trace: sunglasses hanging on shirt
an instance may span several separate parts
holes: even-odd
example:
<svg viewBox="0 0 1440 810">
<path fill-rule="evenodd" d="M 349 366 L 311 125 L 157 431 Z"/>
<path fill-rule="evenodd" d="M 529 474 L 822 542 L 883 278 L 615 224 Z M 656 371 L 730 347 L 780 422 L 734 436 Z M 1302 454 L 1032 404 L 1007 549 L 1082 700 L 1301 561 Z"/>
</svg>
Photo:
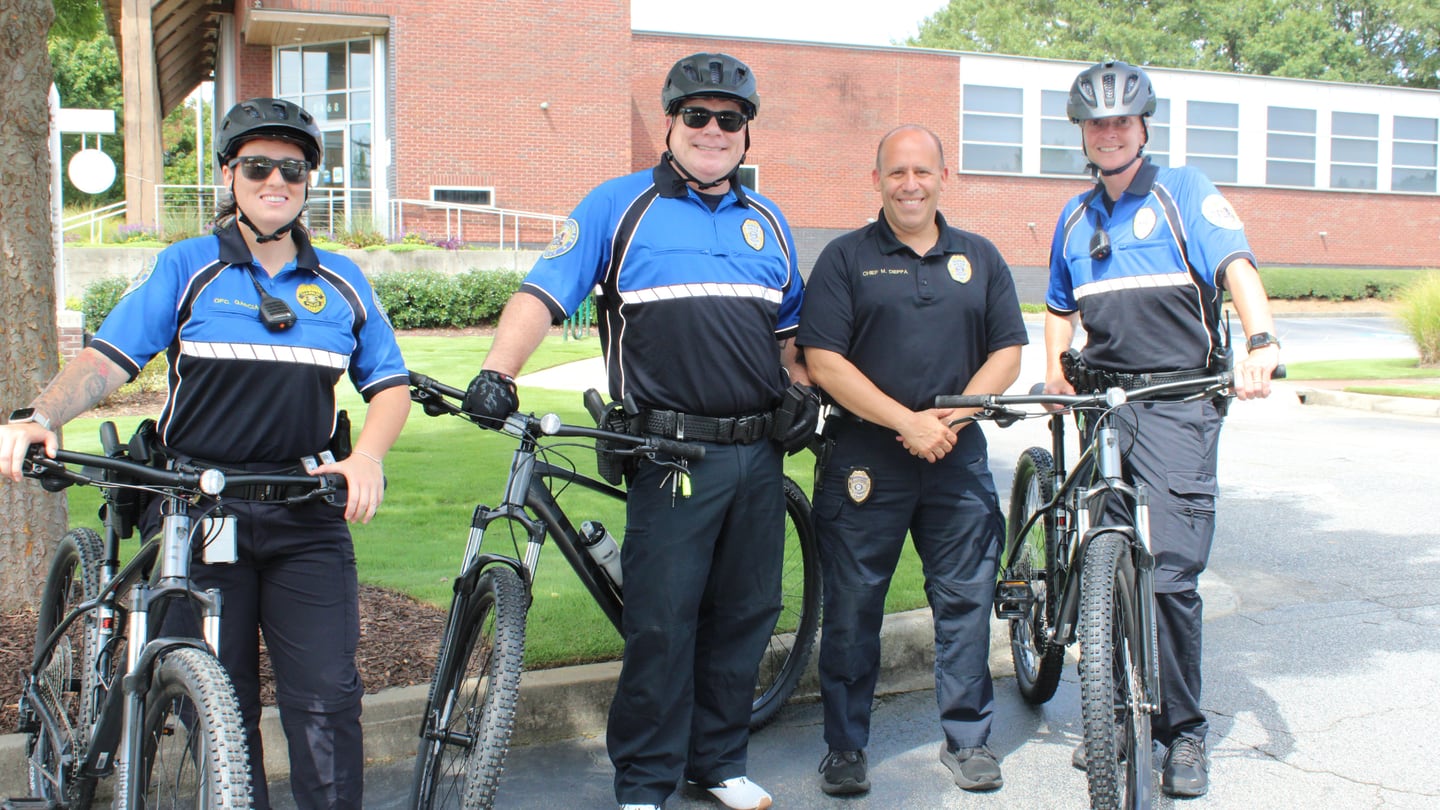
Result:
<svg viewBox="0 0 1440 810">
<path fill-rule="evenodd" d="M 297 318 L 294 312 L 286 302 L 266 292 L 261 286 L 252 269 L 251 274 L 252 283 L 260 297 L 259 314 L 262 322 L 270 331 L 282 331 L 292 326 L 296 323 Z"/>
</svg>

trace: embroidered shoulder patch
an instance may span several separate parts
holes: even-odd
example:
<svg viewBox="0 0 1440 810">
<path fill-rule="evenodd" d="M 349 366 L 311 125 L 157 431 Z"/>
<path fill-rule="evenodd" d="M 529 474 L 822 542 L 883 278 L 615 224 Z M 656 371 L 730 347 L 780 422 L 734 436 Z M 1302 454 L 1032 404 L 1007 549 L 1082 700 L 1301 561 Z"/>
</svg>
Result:
<svg viewBox="0 0 1440 810">
<path fill-rule="evenodd" d="M 1243 225 L 1237 214 L 1225 198 L 1218 194 L 1213 194 L 1206 197 L 1203 201 L 1201 207 L 1202 214 L 1206 220 L 1215 226 L 1229 230 L 1243 230 Z"/>
<path fill-rule="evenodd" d="M 559 257 L 570 251 L 578 241 L 579 231 L 579 223 L 573 218 L 569 218 L 564 223 L 542 254 L 542 259 L 550 259 Z"/>
</svg>

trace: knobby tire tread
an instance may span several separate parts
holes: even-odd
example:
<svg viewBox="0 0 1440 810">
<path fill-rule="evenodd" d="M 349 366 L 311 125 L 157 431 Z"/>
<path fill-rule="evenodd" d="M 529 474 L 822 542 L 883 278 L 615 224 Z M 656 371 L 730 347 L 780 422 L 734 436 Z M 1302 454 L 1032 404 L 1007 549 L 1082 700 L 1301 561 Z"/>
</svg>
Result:
<svg viewBox="0 0 1440 810">
<path fill-rule="evenodd" d="M 1008 560 L 1003 576 L 1029 579 L 1036 597 L 1026 618 L 1008 620 L 1011 650 L 1017 678 L 1017 686 L 1023 698 L 1032 705 L 1044 704 L 1053 697 L 1059 685 L 1064 666 L 1065 646 L 1048 641 L 1049 630 L 1056 624 L 1059 590 L 1054 574 L 1056 539 L 1053 518 L 1046 514 L 1030 528 L 1043 534 L 1042 547 L 1038 548 L 1028 540 L 1016 549 L 1016 559 Z M 1049 501 L 1054 494 L 1053 459 L 1049 451 L 1032 446 L 1022 454 L 1017 462 L 1009 507 L 1006 543 L 1007 549 L 1014 533 L 1020 530 L 1039 506 Z"/>
<path fill-rule="evenodd" d="M 156 663 L 144 711 L 141 760 L 142 785 L 135 786 L 147 807 L 170 807 L 164 796 L 157 793 L 186 780 L 167 770 L 172 767 L 194 769 L 194 776 L 201 776 L 199 805 L 184 803 L 177 806 L 196 806 L 205 810 L 241 810 L 252 807 L 252 789 L 245 735 L 237 698 L 222 665 L 208 652 L 186 646 L 165 651 Z M 177 756 L 173 750 L 160 757 L 157 741 L 169 741 L 188 734 L 189 746 L 198 743 L 200 753 Z M 185 700 L 176 713 L 175 697 Z"/>
</svg>

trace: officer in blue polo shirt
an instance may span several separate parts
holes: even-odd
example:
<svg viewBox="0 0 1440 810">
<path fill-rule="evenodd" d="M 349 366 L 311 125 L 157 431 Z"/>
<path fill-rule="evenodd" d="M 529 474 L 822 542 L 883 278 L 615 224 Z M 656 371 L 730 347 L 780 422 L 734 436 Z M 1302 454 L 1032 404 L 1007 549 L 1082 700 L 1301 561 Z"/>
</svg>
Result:
<svg viewBox="0 0 1440 810">
<path fill-rule="evenodd" d="M 0 475 L 17 480 L 27 446 L 41 443 L 52 456 L 59 442 L 54 431 L 133 379 L 152 357 L 164 351 L 168 364 L 168 395 L 157 426 L 163 452 L 231 470 L 299 472 L 303 459 L 348 444 L 349 435 L 337 436 L 336 385 L 346 375 L 368 403 L 364 426 L 348 457 L 313 469 L 345 476 L 348 500 L 343 510 L 315 500 L 293 508 L 269 491 L 226 492 L 223 513 L 234 518 L 237 558 L 227 562 L 209 560 L 197 543 L 191 574 L 198 588 L 219 588 L 223 596 L 220 655 L 240 701 L 252 769 L 255 808 L 269 808 L 260 734 L 258 629 L 264 636 L 275 675 L 276 697 L 289 747 L 293 798 L 299 808 L 362 808 L 363 755 L 359 717 L 363 690 L 354 659 L 358 637 L 358 587 L 353 546 L 346 521 L 369 522 L 384 496 L 383 458 L 397 437 L 409 412 L 408 375 L 392 329 L 367 280 L 350 260 L 313 248 L 300 218 L 308 190 L 309 172 L 320 165 L 320 130 L 310 114 L 286 100 L 255 99 L 235 104 L 221 123 L 214 142 L 223 177 L 234 198 L 221 209 L 216 233 L 182 241 L 160 252 L 153 267 L 135 279 L 87 346 L 22 413 L 0 428 Z M 139 527 L 147 534 L 159 527 L 154 508 Z M 214 506 L 202 501 L 195 516 Z"/>
<path fill-rule="evenodd" d="M 731 808 L 769 808 L 771 795 L 746 777 L 749 716 L 758 665 L 779 612 L 783 538 L 782 445 L 803 443 L 814 428 L 814 417 L 777 429 L 776 409 L 790 387 L 809 382 L 793 347 L 803 287 L 788 225 L 774 204 L 742 186 L 737 178 L 759 103 L 754 76 L 745 64 L 726 54 L 698 53 L 675 62 L 662 89 L 667 149 L 655 168 L 606 182 L 585 197 L 502 313 L 495 341 L 465 399 L 466 410 L 500 421 L 518 408 L 513 378 L 553 324 L 567 317 L 594 290 L 611 397 L 638 406 L 631 426 L 637 432 L 702 443 L 707 454 L 684 475 L 644 462 L 628 474 L 627 522 L 621 554 L 624 573 L 624 661 L 609 719 L 607 746 L 615 768 L 614 791 L 623 808 L 659 808 L 681 778 Z"/>
<path fill-rule="evenodd" d="M 970 412 L 932 408 L 936 395 L 1003 392 L 1018 377 L 1022 345 L 1028 341 L 1010 270 L 990 240 L 949 226 L 937 206 L 948 176 L 940 140 L 925 127 L 906 124 L 885 135 L 877 149 L 873 181 L 883 203 L 877 222 L 833 240 L 823 251 L 809 279 L 798 338 L 813 378 L 838 411 L 827 420 L 825 461 L 816 469 L 814 515 L 821 546 L 825 625 L 818 659 L 828 752 L 820 765 L 822 791 L 836 796 L 870 789 L 866 755 L 886 593 L 908 531 L 924 565 L 926 594 L 935 619 L 936 692 L 944 738 L 938 754 L 959 787 L 977 792 L 1002 786 L 999 762 L 986 744 L 994 708 L 988 664 L 990 610 L 1003 525 L 981 429 L 950 423 Z"/>
<path fill-rule="evenodd" d="M 1267 396 L 1279 349 L 1266 296 L 1238 215 L 1208 179 L 1193 167 L 1161 169 L 1141 155 L 1149 133 L 1145 119 L 1156 111 L 1156 94 L 1145 71 L 1122 62 L 1105 62 L 1083 70 L 1072 84 L 1067 107 L 1069 118 L 1081 128 L 1083 150 L 1097 183 L 1064 205 L 1052 239 L 1045 333 L 1048 392 L 1073 393 L 1076 386 L 1096 388 L 1137 374 L 1200 375 L 1230 368 L 1221 318 L 1222 291 L 1229 291 L 1247 338 L 1247 355 L 1235 368 L 1235 392 L 1240 399 Z M 1208 790 L 1207 722 L 1200 707 L 1202 605 L 1196 582 L 1207 563 L 1213 537 L 1218 486 L 1216 472 L 1223 401 L 1130 404 L 1138 412 L 1124 421 L 1144 427 L 1126 439 L 1126 476 L 1149 487 L 1152 546 L 1156 556 L 1157 622 L 1163 706 L 1152 720 L 1153 739 L 1167 747 L 1160 786 L 1170 796 L 1199 796 Z M 1088 335 L 1078 366 L 1065 358 L 1080 324 Z M 1085 767 L 1083 744 L 1072 759 L 1076 767 Z"/>
</svg>

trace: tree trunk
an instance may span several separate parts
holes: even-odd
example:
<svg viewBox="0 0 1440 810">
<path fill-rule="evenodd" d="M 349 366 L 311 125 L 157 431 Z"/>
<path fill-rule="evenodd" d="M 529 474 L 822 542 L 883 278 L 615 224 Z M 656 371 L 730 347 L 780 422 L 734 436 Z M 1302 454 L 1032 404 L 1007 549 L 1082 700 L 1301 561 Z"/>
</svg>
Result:
<svg viewBox="0 0 1440 810">
<path fill-rule="evenodd" d="M 52 228 L 49 90 L 53 76 L 46 41 L 54 13 L 51 0 L 0 0 L 0 143 L 0 416 L 29 403 L 57 371 L 59 356 Z M 66 527 L 64 494 L 47 493 L 29 478 L 18 485 L 8 479 L 0 483 L 0 610 L 9 611 L 34 604 L 43 580 L 48 554 Z"/>
</svg>

